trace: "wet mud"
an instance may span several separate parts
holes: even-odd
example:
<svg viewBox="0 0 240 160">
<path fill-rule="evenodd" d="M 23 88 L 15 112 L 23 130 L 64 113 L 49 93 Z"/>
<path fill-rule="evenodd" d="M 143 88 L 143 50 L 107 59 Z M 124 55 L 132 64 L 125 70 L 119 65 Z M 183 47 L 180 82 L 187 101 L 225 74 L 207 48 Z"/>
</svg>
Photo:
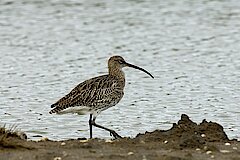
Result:
<svg viewBox="0 0 240 160">
<path fill-rule="evenodd" d="M 126 137 L 122 139 L 112 140 L 100 139 L 98 138 L 90 140 L 85 138 L 73 139 L 61 141 L 52 141 L 46 138 L 39 141 L 35 141 L 27 140 L 25 134 L 21 132 L 17 132 L 9 131 L 3 128 L 0 131 L 0 159 L 9 159 L 13 160 L 18 159 L 45 160 L 50 159 L 57 160 L 68 159 L 66 160 L 83 159 L 102 159 L 106 160 L 113 159 L 142 159 L 147 160 L 147 159 L 180 160 L 187 160 L 216 159 L 221 160 L 225 159 L 232 160 L 236 160 L 240 159 L 240 142 L 234 139 L 230 140 L 224 131 L 222 126 L 215 122 L 208 122 L 207 120 L 203 120 L 199 125 L 191 120 L 187 115 L 183 114 L 178 122 L 173 124 L 172 128 L 168 130 L 156 130 L 152 132 L 147 132 L 143 134 L 139 134 L 134 138 L 130 138 Z"/>
</svg>

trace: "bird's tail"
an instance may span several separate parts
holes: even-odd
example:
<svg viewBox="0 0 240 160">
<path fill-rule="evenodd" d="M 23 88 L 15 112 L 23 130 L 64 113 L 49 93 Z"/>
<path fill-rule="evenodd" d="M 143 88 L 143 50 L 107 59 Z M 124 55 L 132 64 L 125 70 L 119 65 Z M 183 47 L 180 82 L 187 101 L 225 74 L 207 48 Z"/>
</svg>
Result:
<svg viewBox="0 0 240 160">
<path fill-rule="evenodd" d="M 53 108 L 55 109 L 53 109 L 49 112 L 50 114 L 55 113 L 57 113 L 58 109 L 57 108 L 58 108 L 56 104 L 57 103 L 55 103 L 51 105 L 51 108 Z M 55 108 L 54 108 L 54 107 L 55 107 Z"/>
<path fill-rule="evenodd" d="M 50 114 L 55 113 L 59 114 L 59 113 L 68 108 L 69 108 L 69 105 L 61 105 L 63 106 L 56 104 L 52 104 L 51 107 L 52 108 L 53 108 L 53 109 L 49 112 Z M 54 109 L 53 107 L 56 107 Z"/>
<path fill-rule="evenodd" d="M 54 104 L 51 105 L 51 108 L 57 107 L 56 106 L 55 102 Z"/>
<path fill-rule="evenodd" d="M 59 110 L 59 108 L 55 108 L 53 109 L 49 112 L 50 114 L 57 113 Z"/>
</svg>

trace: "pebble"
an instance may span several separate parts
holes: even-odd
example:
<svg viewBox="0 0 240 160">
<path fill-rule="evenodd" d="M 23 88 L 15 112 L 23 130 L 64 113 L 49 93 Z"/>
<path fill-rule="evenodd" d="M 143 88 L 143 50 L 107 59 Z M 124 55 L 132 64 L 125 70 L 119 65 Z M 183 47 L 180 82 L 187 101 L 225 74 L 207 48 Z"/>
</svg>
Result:
<svg viewBox="0 0 240 160">
<path fill-rule="evenodd" d="M 147 160 L 146 156 L 144 154 L 142 160 Z"/>
<path fill-rule="evenodd" d="M 62 158 L 60 157 L 54 157 L 54 159 L 52 160 L 62 160 Z"/>
<path fill-rule="evenodd" d="M 207 151 L 206 154 L 208 154 L 208 155 L 213 153 L 211 152 L 213 151 Z"/>
<path fill-rule="evenodd" d="M 78 142 L 84 143 L 88 142 L 88 140 L 81 140 Z"/>
<path fill-rule="evenodd" d="M 27 139 L 27 135 L 23 132 L 21 131 L 17 131 L 16 134 L 22 139 L 26 140 Z"/>
<path fill-rule="evenodd" d="M 231 144 L 227 142 L 228 143 L 225 143 L 226 146 L 230 146 Z"/>
<path fill-rule="evenodd" d="M 131 152 L 128 152 L 128 155 L 133 155 L 135 153 Z"/>
<path fill-rule="evenodd" d="M 206 150 L 209 148 L 206 146 L 205 145 L 203 149 Z"/>
<path fill-rule="evenodd" d="M 235 150 L 239 149 L 237 147 L 233 147 L 234 151 Z"/>
<path fill-rule="evenodd" d="M 165 140 L 164 143 L 167 144 L 168 142 L 169 141 Z"/>
<path fill-rule="evenodd" d="M 201 138 L 202 136 L 203 138 L 207 136 L 205 134 L 201 134 Z"/>
<path fill-rule="evenodd" d="M 220 150 L 221 153 L 230 153 L 230 151 L 228 150 Z"/>
<path fill-rule="evenodd" d="M 196 148 L 196 151 L 200 151 L 201 149 L 200 148 Z"/>
<path fill-rule="evenodd" d="M 210 158 L 212 158 L 212 159 L 216 157 L 213 155 L 212 154 Z"/>
<path fill-rule="evenodd" d="M 112 143 L 114 142 L 110 139 L 105 140 L 106 143 Z"/>
<path fill-rule="evenodd" d="M 50 140 L 46 137 L 44 137 L 39 140 L 40 141 L 46 141 Z"/>
<path fill-rule="evenodd" d="M 64 142 L 62 142 L 61 145 L 62 146 L 66 145 L 66 143 Z"/>
</svg>

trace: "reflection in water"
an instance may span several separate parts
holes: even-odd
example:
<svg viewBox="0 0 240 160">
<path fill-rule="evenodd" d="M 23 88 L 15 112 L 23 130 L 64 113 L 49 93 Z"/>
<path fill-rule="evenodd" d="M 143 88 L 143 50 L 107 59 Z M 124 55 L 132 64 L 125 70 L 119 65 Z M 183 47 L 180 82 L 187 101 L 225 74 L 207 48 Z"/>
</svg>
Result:
<svg viewBox="0 0 240 160">
<path fill-rule="evenodd" d="M 237 0 L 193 2 L 189 0 L 160 2 L 156 1 L 131 1 L 127 0 L 119 2 L 111 1 L 103 1 L 99 3 L 92 1 L 52 1 L 48 2 L 19 0 L 11 3 L 0 1 L 0 75 L 1 79 L 0 92 L 0 123 L 16 124 L 33 139 L 39 139 L 38 135 L 55 139 L 62 139 L 82 137 L 88 137 L 88 125 L 84 122 L 88 121 L 88 116 L 69 115 L 60 116 L 56 115 L 49 115 L 50 105 L 80 82 L 94 76 L 107 73 L 107 58 L 114 54 L 119 54 L 129 61 L 150 71 L 155 77 L 154 81 L 143 74 L 130 69 L 124 69 L 127 81 L 124 98 L 118 105 L 102 113 L 98 119 L 99 123 L 115 129 L 123 136 L 134 136 L 138 133 L 158 129 L 165 129 L 170 127 L 172 123 L 177 121 L 182 113 L 188 114 L 193 120 L 199 122 L 204 118 L 210 121 L 215 121 L 223 125 L 230 138 L 239 138 L 240 129 L 239 122 L 240 88 L 239 84 L 240 54 L 239 38 L 240 14 L 239 10 L 240 4 Z M 94 136 L 110 138 L 107 133 L 99 129 L 94 129 Z"/>
</svg>

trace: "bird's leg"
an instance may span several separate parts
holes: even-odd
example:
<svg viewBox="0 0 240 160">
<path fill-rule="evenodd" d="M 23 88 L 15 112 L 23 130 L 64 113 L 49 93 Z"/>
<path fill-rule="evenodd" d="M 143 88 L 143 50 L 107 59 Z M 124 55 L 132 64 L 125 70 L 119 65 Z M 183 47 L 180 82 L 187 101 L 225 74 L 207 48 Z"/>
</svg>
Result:
<svg viewBox="0 0 240 160">
<path fill-rule="evenodd" d="M 111 136 L 112 136 L 116 139 L 119 138 L 123 138 L 115 132 L 115 131 L 108 128 L 102 126 L 95 123 L 95 119 L 97 118 L 93 118 L 93 120 L 91 122 L 92 125 L 99 128 L 109 131 Z"/>
<path fill-rule="evenodd" d="M 89 122 L 90 134 L 90 139 L 92 139 L 92 114 L 90 114 Z"/>
</svg>

